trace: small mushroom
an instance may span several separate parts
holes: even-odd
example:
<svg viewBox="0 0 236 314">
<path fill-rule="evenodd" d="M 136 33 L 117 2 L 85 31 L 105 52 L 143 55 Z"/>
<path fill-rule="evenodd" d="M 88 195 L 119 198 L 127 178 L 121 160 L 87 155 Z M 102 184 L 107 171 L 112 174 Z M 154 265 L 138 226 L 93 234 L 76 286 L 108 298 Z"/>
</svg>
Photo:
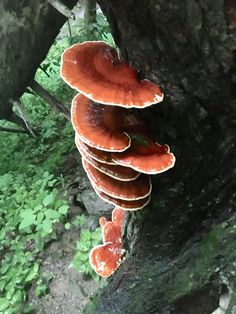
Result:
<svg viewBox="0 0 236 314">
<path fill-rule="evenodd" d="M 139 80 L 136 71 L 125 62 L 120 60 L 118 56 L 117 51 L 106 43 L 101 41 L 87 42 L 74 45 L 63 52 L 61 66 L 61 76 L 71 87 L 76 89 L 87 97 L 95 101 L 103 104 L 119 106 L 129 108 L 144 108 L 162 101 L 164 96 L 159 87 L 148 80 Z"/>
<path fill-rule="evenodd" d="M 82 163 L 90 181 L 95 188 L 100 191 L 107 194 L 112 197 L 118 199 L 127 200 L 129 201 L 142 199 L 147 197 L 151 192 L 152 187 L 150 178 L 146 175 L 140 175 L 137 179 L 130 181 L 120 181 L 112 178 L 99 171 L 90 164 L 82 157 Z"/>
<path fill-rule="evenodd" d="M 123 122 L 121 108 L 105 106 L 100 104 L 99 105 L 95 103 L 81 94 L 79 94 L 73 99 L 72 103 L 71 112 L 71 116 L 72 124 L 77 135 L 80 139 L 88 145 L 104 151 L 120 152 L 126 150 L 130 145 L 131 140 L 127 133 L 122 130 L 123 126 Z"/>
<path fill-rule="evenodd" d="M 116 224 L 117 224 L 121 226 L 123 222 L 125 215 L 125 211 L 119 207 L 117 206 L 113 209 L 112 214 L 112 221 Z"/>
<path fill-rule="evenodd" d="M 107 221 L 105 217 L 101 217 L 99 221 L 102 228 L 102 233 L 103 243 L 109 242 L 116 243 L 121 243 L 122 241 L 122 224 L 124 219 L 125 213 L 125 211 L 118 207 L 115 207 L 112 212 L 112 221 Z"/>
<path fill-rule="evenodd" d="M 104 217 L 100 217 L 99 222 L 100 226 L 102 227 L 109 221 Z"/>
<path fill-rule="evenodd" d="M 108 277 L 112 275 L 117 269 L 119 267 L 123 260 L 125 250 L 124 250 L 120 244 L 114 243 L 104 243 L 106 244 L 99 245 L 95 247 L 90 251 L 89 258 L 90 263 L 95 272 L 99 275 L 103 277 Z"/>
</svg>

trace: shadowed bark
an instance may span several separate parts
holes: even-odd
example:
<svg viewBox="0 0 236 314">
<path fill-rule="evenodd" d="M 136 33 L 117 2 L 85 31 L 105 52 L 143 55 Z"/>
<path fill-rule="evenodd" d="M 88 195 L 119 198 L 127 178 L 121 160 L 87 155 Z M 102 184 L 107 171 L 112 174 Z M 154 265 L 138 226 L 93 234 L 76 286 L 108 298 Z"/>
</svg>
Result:
<svg viewBox="0 0 236 314">
<path fill-rule="evenodd" d="M 10 121 L 12 117 L 12 100 L 17 100 L 24 92 L 26 88 L 34 77 L 36 71 L 40 64 L 45 58 L 50 48 L 66 19 L 65 17 L 49 4 L 47 0 L 18 1 L 2 0 L 0 4 L 0 70 L 0 119 L 5 119 Z M 63 1 L 70 9 L 76 4 L 77 0 Z"/>
<path fill-rule="evenodd" d="M 233 179 L 233 170 L 235 166 L 233 151 L 233 127 L 236 98 L 235 54 L 236 50 L 236 2 L 229 0 L 193 0 L 185 1 L 163 0 L 133 1 L 99 0 L 98 2 L 108 19 L 116 42 L 121 49 L 123 57 L 139 71 L 140 77 L 144 77 L 160 84 L 165 94 L 165 99 L 162 103 L 140 111 L 150 126 L 157 141 L 169 144 L 177 159 L 175 168 L 167 172 L 153 177 L 153 185 L 152 202 L 148 207 L 136 213 L 129 213 L 124 228 L 124 239 L 127 250 L 126 260 L 110 280 L 107 287 L 100 292 L 85 309 L 83 313 L 121 314 L 130 313 L 140 314 L 147 313 L 176 313 L 209 314 L 217 308 L 222 288 L 226 286 L 233 292 L 235 283 L 236 243 L 236 217 L 234 212 L 235 190 Z"/>
</svg>

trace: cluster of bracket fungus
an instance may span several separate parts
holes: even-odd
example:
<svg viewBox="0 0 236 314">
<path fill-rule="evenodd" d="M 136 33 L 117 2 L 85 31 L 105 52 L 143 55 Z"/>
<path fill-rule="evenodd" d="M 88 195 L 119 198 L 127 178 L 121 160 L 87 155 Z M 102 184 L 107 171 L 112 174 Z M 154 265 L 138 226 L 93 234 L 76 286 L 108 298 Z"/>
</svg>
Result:
<svg viewBox="0 0 236 314">
<path fill-rule="evenodd" d="M 88 42 L 74 45 L 62 54 L 61 77 L 71 86 L 81 93 L 72 100 L 71 118 L 75 133 L 75 143 L 82 157 L 82 164 L 95 191 L 101 198 L 123 210 L 137 210 L 143 208 L 150 200 L 152 186 L 149 175 L 161 173 L 173 167 L 176 159 L 167 145 L 161 145 L 155 142 L 148 132 L 145 123 L 134 113 L 127 109 L 134 108 L 142 109 L 163 100 L 163 94 L 157 85 L 147 80 L 139 80 L 136 71 L 125 62 L 121 61 L 116 50 L 104 42 Z M 121 262 L 123 255 L 123 248 L 115 241 L 104 241 L 104 244 L 93 249 L 89 259 L 97 261 L 91 265 L 98 263 L 100 252 L 108 252 Z M 103 276 L 109 276 L 112 272 L 106 271 L 100 271 L 98 266 L 93 266 L 95 270 Z M 104 260 L 100 263 L 104 265 Z M 116 261 L 116 265 L 121 263 Z M 103 230 L 108 222 L 105 223 Z"/>
<path fill-rule="evenodd" d="M 96 273 L 103 277 L 107 277 L 113 274 L 123 261 L 125 251 L 122 246 L 122 225 L 124 217 L 125 211 L 119 208 L 120 207 L 115 207 L 112 213 L 112 220 L 108 221 L 105 217 L 101 217 L 99 221 L 102 228 L 102 236 L 103 244 L 95 247 L 90 251 L 89 257 L 90 263 Z"/>
</svg>

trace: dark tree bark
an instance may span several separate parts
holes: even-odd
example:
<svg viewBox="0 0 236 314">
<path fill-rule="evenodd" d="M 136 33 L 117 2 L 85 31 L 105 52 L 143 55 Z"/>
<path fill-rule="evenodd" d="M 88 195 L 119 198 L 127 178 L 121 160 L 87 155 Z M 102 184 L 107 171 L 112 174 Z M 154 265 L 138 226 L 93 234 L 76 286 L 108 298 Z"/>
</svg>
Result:
<svg viewBox="0 0 236 314">
<path fill-rule="evenodd" d="M 123 57 L 139 70 L 140 76 L 160 84 L 165 94 L 165 99 L 162 103 L 140 111 L 152 128 L 153 133 L 158 141 L 169 144 L 177 159 L 175 168 L 163 174 L 153 177 L 153 186 L 152 201 L 148 208 L 128 215 L 124 230 L 124 239 L 127 251 L 126 260 L 104 288 L 85 309 L 84 313 L 118 314 L 133 313 L 138 314 L 149 313 L 180 313 L 209 314 L 218 307 L 219 296 L 226 286 L 234 294 L 236 253 L 236 217 L 233 206 L 235 198 L 233 180 L 233 171 L 235 164 L 233 157 L 233 129 L 234 107 L 236 103 L 236 2 L 232 0 L 190 0 L 186 1 L 162 0 L 133 1 L 97 0 L 108 19 L 116 42 L 121 49 Z M 231 308 L 235 305 L 235 297 L 232 297 Z"/>
<path fill-rule="evenodd" d="M 34 77 L 36 71 L 40 64 L 45 58 L 49 49 L 67 18 L 51 6 L 47 0 L 24 0 L 20 1 L 2 0 L 0 3 L 0 81 L 0 119 L 4 119 L 11 120 L 12 116 L 12 100 L 17 100 L 24 92 L 26 88 Z M 64 1 L 67 7 L 71 8 L 76 4 L 77 0 Z"/>
</svg>

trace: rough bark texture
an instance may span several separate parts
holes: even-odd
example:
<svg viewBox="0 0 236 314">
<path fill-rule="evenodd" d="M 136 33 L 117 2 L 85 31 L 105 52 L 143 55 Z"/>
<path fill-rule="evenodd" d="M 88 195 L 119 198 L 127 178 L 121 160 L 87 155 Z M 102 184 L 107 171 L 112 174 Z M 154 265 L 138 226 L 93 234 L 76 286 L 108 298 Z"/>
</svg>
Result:
<svg viewBox="0 0 236 314">
<path fill-rule="evenodd" d="M 233 180 L 233 171 L 235 164 L 233 157 L 233 108 L 236 103 L 236 57 L 236 2 L 232 0 L 188 0 L 184 1 L 160 0 L 135 1 L 99 0 L 98 2 L 106 15 L 111 26 L 116 41 L 126 59 L 140 71 L 140 75 L 161 84 L 165 97 L 164 102 L 141 112 L 151 126 L 158 141 L 169 144 L 177 159 L 175 168 L 166 173 L 153 177 L 153 186 L 152 201 L 148 208 L 128 215 L 124 231 L 124 238 L 128 252 L 127 258 L 120 268 L 109 281 L 108 285 L 91 303 L 83 312 L 88 314 L 99 313 L 104 314 L 133 313 L 138 314 L 149 313 L 182 313 L 209 314 L 218 307 L 219 296 L 225 284 L 233 294 L 235 278 L 236 248 L 236 217 L 233 210 L 234 191 Z"/>
<path fill-rule="evenodd" d="M 60 29 L 67 19 L 52 7 L 47 0 L 23 0 L 19 1 L 3 0 L 0 3 L 0 70 L 0 118 L 9 118 L 12 112 L 12 104 L 11 99 L 18 99 L 23 93 L 34 76 L 39 65 L 45 58 L 47 53 Z M 76 4 L 77 0 L 63 1 L 67 6 L 71 8 Z"/>
</svg>

